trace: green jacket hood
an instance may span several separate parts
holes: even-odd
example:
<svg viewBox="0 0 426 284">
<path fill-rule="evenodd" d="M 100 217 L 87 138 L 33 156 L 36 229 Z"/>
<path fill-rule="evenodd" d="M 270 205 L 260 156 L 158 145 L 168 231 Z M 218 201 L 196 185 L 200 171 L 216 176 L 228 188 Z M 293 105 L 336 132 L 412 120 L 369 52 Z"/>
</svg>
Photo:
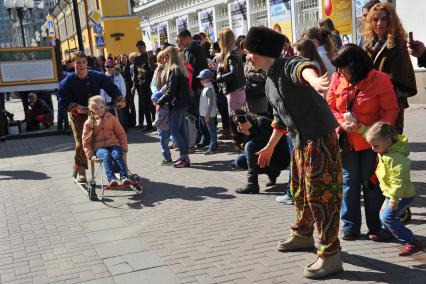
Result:
<svg viewBox="0 0 426 284">
<path fill-rule="evenodd" d="M 388 149 L 387 153 L 400 153 L 404 155 L 407 158 L 410 152 L 409 150 L 408 139 L 406 135 L 398 135 L 397 140 L 397 142 L 390 146 Z"/>
</svg>

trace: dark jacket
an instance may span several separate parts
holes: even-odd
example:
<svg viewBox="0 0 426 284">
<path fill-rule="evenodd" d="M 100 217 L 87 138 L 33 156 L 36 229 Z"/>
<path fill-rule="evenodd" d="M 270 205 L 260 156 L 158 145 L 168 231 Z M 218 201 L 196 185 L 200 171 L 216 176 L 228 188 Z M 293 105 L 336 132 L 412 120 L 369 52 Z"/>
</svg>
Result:
<svg viewBox="0 0 426 284">
<path fill-rule="evenodd" d="M 131 71 L 135 71 L 131 69 L 131 64 L 124 64 L 126 65 L 121 65 L 121 73 L 125 81 L 126 85 L 126 86 L 129 90 L 130 91 L 132 84 L 132 76 Z"/>
<path fill-rule="evenodd" d="M 249 118 L 252 128 L 250 128 L 250 135 L 247 139 L 247 141 L 252 141 L 255 143 L 259 150 L 265 147 L 269 140 L 273 130 L 271 126 L 272 120 L 266 117 L 258 116 L 253 120 Z M 290 162 L 290 158 L 289 147 L 287 141 L 287 137 L 284 135 L 278 143 L 274 149 L 273 154 L 271 158 L 270 167 L 277 170 L 283 170 L 287 168 Z"/>
<path fill-rule="evenodd" d="M 190 46 L 185 49 L 185 55 L 187 62 L 187 63 L 191 64 L 193 68 L 193 72 L 192 89 L 194 90 L 198 89 L 202 89 L 203 87 L 200 81 L 197 77 L 201 71 L 208 68 L 207 57 L 204 51 L 204 48 L 195 41 L 193 41 Z"/>
<path fill-rule="evenodd" d="M 167 84 L 167 93 L 162 96 L 158 102 L 160 106 L 164 105 L 166 103 L 170 103 L 171 107 L 171 111 L 175 107 L 180 107 L 189 106 L 190 102 L 190 92 L 188 79 L 183 74 L 178 68 L 170 69 Z"/>
<path fill-rule="evenodd" d="M 372 43 L 368 43 L 366 46 L 366 50 L 372 59 L 375 69 L 381 71 L 390 75 L 390 78 L 396 90 L 398 98 L 405 99 L 410 96 L 414 96 L 417 92 L 415 76 L 413 67 L 407 48 L 401 44 L 396 43 L 391 46 L 387 41 L 378 52 L 374 53 L 371 48 Z M 407 102 L 405 107 L 408 107 Z"/>
<path fill-rule="evenodd" d="M 418 58 L 418 66 L 421 67 L 422 67 L 426 68 L 426 51 L 419 57 Z"/>
<path fill-rule="evenodd" d="M 35 115 L 53 115 L 53 110 L 49 107 L 45 101 L 39 98 L 38 98 L 34 106 L 29 105 L 32 111 Z"/>
<path fill-rule="evenodd" d="M 268 113 L 268 101 L 265 92 L 265 84 L 267 77 L 266 72 L 260 69 L 256 69 L 253 64 L 249 59 L 245 64 L 244 69 L 247 84 L 246 85 L 246 102 L 245 106 L 249 112 L 259 114 L 264 114 Z M 250 88 L 256 91 L 257 96 L 253 97 L 250 96 Z"/>
<path fill-rule="evenodd" d="M 244 67 L 241 56 L 239 55 L 237 50 L 233 50 L 230 55 L 228 59 L 228 70 L 219 70 L 216 79 L 216 83 L 224 83 L 225 87 L 224 93 L 229 93 L 238 89 L 244 87 L 245 83 L 244 71 Z"/>
<path fill-rule="evenodd" d="M 318 70 L 312 63 L 298 56 L 288 58 L 278 58 L 268 72 L 268 78 L 266 82 L 266 93 L 270 103 L 274 110 L 274 119 L 271 125 L 278 130 L 287 130 L 295 148 L 301 148 L 310 140 L 316 140 L 334 131 L 338 124 L 327 103 L 311 86 L 307 86 L 302 76 L 302 71 L 306 68 L 312 68 Z"/>
<path fill-rule="evenodd" d="M 100 95 L 100 89 L 104 89 L 109 96 L 114 100 L 116 97 L 118 101 L 122 96 L 121 92 L 111 79 L 106 75 L 96 71 L 89 70 L 87 78 L 83 79 L 78 78 L 77 73 L 72 73 L 60 82 L 58 94 L 59 100 L 59 105 L 67 110 L 71 108 L 76 104 L 87 107 L 89 98 L 95 95 Z"/>
<path fill-rule="evenodd" d="M 152 79 L 153 73 L 154 70 L 151 70 L 148 58 L 148 54 L 146 53 L 135 57 L 135 61 L 133 65 L 133 77 L 132 75 L 134 86 L 137 88 L 144 86 L 142 87 L 149 87 L 150 84 Z"/>
</svg>

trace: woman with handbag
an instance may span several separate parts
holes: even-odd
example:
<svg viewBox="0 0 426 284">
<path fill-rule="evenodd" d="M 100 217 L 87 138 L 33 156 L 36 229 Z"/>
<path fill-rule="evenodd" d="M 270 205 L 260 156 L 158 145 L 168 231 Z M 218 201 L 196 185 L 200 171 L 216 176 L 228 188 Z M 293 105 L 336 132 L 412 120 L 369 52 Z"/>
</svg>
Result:
<svg viewBox="0 0 426 284">
<path fill-rule="evenodd" d="M 267 77 L 266 72 L 260 69 L 256 69 L 251 61 L 247 60 L 244 67 L 244 72 L 246 80 L 246 84 L 245 88 L 246 98 L 245 108 L 247 112 L 269 117 L 268 110 L 268 102 L 265 91 L 265 84 Z"/>
<path fill-rule="evenodd" d="M 342 233 L 342 239 L 349 240 L 358 239 L 361 235 L 361 188 L 363 193 L 366 221 L 368 229 L 368 235 L 376 235 L 380 230 L 379 212 L 384 199 L 378 183 L 370 179 L 374 174 L 377 162 L 377 155 L 371 148 L 362 134 L 366 128 L 378 121 L 383 121 L 394 124 L 399 111 L 399 109 L 394 88 L 387 74 L 373 69 L 373 65 L 367 53 L 361 48 L 354 44 L 348 44 L 340 49 L 332 62 L 337 69 L 332 78 L 327 97 L 327 101 L 335 117 L 340 125 L 336 130 L 340 136 L 339 141 L 342 152 L 343 176 L 343 196 L 341 210 L 341 218 L 343 222 Z"/>
<path fill-rule="evenodd" d="M 404 126 L 404 109 L 409 108 L 407 97 L 414 96 L 417 92 L 416 82 L 412 63 L 407 48 L 407 35 L 393 6 L 389 3 L 378 3 L 371 8 L 364 25 L 363 39 L 365 44 L 365 49 L 373 61 L 374 68 L 385 73 L 389 74 L 397 95 L 400 111 L 395 125 L 399 133 L 402 134 Z"/>
</svg>

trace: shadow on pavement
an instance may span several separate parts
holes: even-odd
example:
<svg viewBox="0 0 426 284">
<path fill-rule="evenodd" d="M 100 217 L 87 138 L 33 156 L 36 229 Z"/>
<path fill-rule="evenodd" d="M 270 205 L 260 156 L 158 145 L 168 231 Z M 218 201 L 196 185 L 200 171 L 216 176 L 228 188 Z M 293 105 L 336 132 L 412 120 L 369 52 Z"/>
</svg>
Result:
<svg viewBox="0 0 426 284">
<path fill-rule="evenodd" d="M 48 176 L 44 173 L 28 170 L 25 170 L 7 171 L 0 170 L 0 181 L 9 180 L 18 180 L 16 179 L 23 180 L 44 180 L 52 178 Z"/>
<path fill-rule="evenodd" d="M 345 270 L 345 272 L 326 278 L 327 279 L 337 279 L 351 281 L 383 281 L 387 283 L 403 283 L 405 278 L 408 284 L 410 282 L 406 275 L 413 275 L 413 273 L 426 274 L 426 266 L 421 262 L 425 263 L 423 259 L 425 255 L 424 252 L 420 252 L 408 257 L 404 257 L 404 259 L 417 261 L 421 264 L 410 267 L 401 266 L 395 263 L 388 262 L 364 256 L 351 254 L 342 251 L 341 255 L 344 262 L 356 266 L 371 270 L 375 270 L 374 272 L 370 271 L 355 271 Z M 397 258 L 397 250 L 395 250 L 395 258 Z"/>
<path fill-rule="evenodd" d="M 144 190 L 142 195 L 135 195 L 128 199 L 133 201 L 126 203 L 130 208 L 137 209 L 141 209 L 144 207 L 154 207 L 163 201 L 169 199 L 181 199 L 191 201 L 201 201 L 207 198 L 228 199 L 232 199 L 236 198 L 234 195 L 226 193 L 227 189 L 220 187 L 209 187 L 201 188 L 187 187 L 165 183 L 151 181 L 148 179 L 142 179 Z"/>
</svg>

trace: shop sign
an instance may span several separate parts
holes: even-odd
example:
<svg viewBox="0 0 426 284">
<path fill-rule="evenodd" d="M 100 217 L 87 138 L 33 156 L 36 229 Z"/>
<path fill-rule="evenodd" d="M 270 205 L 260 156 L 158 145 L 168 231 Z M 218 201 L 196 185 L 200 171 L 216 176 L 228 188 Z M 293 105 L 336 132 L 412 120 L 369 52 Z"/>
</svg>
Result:
<svg viewBox="0 0 426 284">
<path fill-rule="evenodd" d="M 212 41 L 216 41 L 216 38 L 214 26 L 214 8 L 209 8 L 199 12 L 199 21 L 200 31 L 205 33 Z"/>
<path fill-rule="evenodd" d="M 285 35 L 289 38 L 290 42 L 292 42 L 292 32 L 291 9 L 291 0 L 269 0 L 270 14 L 270 22 L 271 26 L 270 27 L 274 30 L 279 32 Z"/>
<path fill-rule="evenodd" d="M 163 22 L 158 25 L 158 32 L 159 36 L 160 44 L 162 44 L 166 42 L 168 42 L 168 22 L 166 21 L 167 22 Z"/>
<path fill-rule="evenodd" d="M 179 33 L 184 30 L 187 30 L 188 28 L 188 15 L 183 15 L 185 16 L 178 17 L 176 20 L 177 33 Z"/>
<path fill-rule="evenodd" d="M 248 31 L 248 23 L 247 18 L 248 20 L 247 9 L 247 2 L 244 0 L 236 0 L 229 4 L 229 9 L 231 16 L 231 27 L 236 37 L 240 36 L 241 35 L 246 35 Z"/>
<path fill-rule="evenodd" d="M 154 25 L 150 26 L 150 39 L 152 46 L 152 50 L 156 50 L 159 46 L 159 38 L 158 29 L 158 25 Z"/>
<path fill-rule="evenodd" d="M 352 0 L 322 0 L 322 18 L 328 18 L 332 19 L 335 27 L 340 33 L 340 35 L 344 44 L 348 43 L 353 42 L 352 35 Z"/>
</svg>

